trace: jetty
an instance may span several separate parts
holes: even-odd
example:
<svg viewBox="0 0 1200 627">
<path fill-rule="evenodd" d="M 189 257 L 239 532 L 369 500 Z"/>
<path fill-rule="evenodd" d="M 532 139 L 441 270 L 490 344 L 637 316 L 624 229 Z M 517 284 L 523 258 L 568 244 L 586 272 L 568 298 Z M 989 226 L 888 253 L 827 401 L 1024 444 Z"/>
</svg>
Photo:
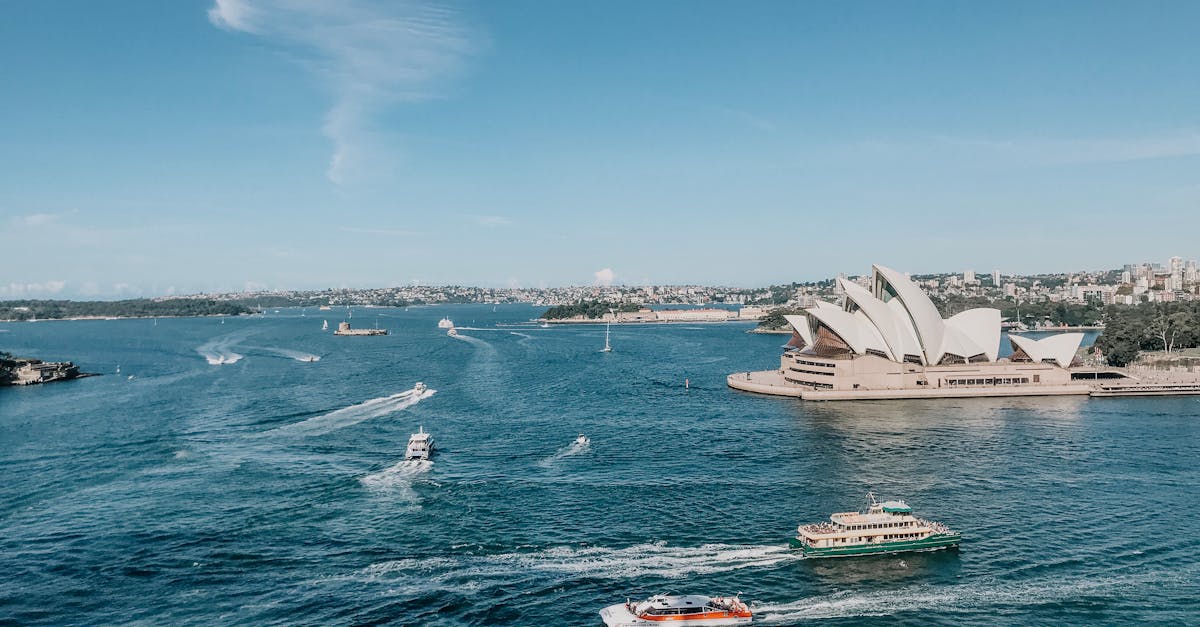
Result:
<svg viewBox="0 0 1200 627">
<path fill-rule="evenodd" d="M 352 328 L 348 322 L 344 321 L 339 323 L 337 330 L 334 331 L 334 335 L 345 336 L 373 336 L 388 335 L 388 330 L 379 328 L 357 329 Z"/>
</svg>

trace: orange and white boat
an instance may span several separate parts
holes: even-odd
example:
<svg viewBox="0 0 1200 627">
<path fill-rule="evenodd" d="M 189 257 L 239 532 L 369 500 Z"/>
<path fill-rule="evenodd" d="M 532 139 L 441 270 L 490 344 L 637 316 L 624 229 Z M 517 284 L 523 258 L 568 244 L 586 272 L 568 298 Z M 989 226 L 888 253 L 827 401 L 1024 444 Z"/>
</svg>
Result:
<svg viewBox="0 0 1200 627">
<path fill-rule="evenodd" d="M 601 618 L 608 627 L 643 627 L 649 625 L 681 625 L 710 627 L 747 624 L 752 621 L 752 611 L 737 596 L 727 597 L 710 597 L 698 595 L 658 595 L 644 601 L 612 605 L 600 611 Z"/>
</svg>

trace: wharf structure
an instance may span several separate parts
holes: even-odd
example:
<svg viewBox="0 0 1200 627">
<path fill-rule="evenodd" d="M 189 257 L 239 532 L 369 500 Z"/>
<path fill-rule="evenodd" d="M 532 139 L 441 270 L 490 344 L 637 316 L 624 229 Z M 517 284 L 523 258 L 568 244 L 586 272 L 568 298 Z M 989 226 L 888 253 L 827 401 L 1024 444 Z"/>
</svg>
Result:
<svg viewBox="0 0 1200 627">
<path fill-rule="evenodd" d="M 905 275 L 889 268 L 873 265 L 869 290 L 840 276 L 837 283 L 845 298 L 840 306 L 821 301 L 801 315 L 786 316 L 793 333 L 777 370 L 733 373 L 726 378 L 733 389 L 812 400 L 838 400 L 1063 395 L 1126 396 L 1139 395 L 1200 394 L 1200 375 L 1191 380 L 1169 382 L 1143 381 L 1118 368 L 1082 368 L 1075 355 L 1084 337 L 1082 333 L 1066 333 L 1039 339 L 1010 335 L 1013 354 L 1000 359 L 1001 316 L 998 308 L 969 309 L 944 320 L 929 297 Z"/>
</svg>

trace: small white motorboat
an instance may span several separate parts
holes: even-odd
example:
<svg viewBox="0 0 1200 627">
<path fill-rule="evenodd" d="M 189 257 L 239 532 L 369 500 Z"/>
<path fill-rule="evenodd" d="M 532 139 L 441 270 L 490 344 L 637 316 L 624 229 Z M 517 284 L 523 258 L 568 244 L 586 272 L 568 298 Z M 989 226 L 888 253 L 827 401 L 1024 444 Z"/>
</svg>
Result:
<svg viewBox="0 0 1200 627">
<path fill-rule="evenodd" d="M 408 443 L 405 456 L 405 461 L 420 460 L 429 460 L 434 446 L 432 435 L 424 431 L 422 425 L 418 432 L 412 435 Z"/>
<path fill-rule="evenodd" d="M 580 434 L 574 442 L 576 446 L 581 447 L 586 446 L 590 444 L 590 440 L 586 435 Z"/>
<path fill-rule="evenodd" d="M 413 392 L 416 394 L 420 394 L 427 390 L 427 386 L 422 382 L 416 382 L 413 388 Z"/>
<path fill-rule="evenodd" d="M 662 624 L 712 627 L 747 624 L 752 621 L 752 613 L 748 606 L 737 597 L 710 597 L 698 595 L 657 595 L 645 601 L 612 605 L 600 611 L 601 618 L 608 627 L 637 627 Z"/>
</svg>

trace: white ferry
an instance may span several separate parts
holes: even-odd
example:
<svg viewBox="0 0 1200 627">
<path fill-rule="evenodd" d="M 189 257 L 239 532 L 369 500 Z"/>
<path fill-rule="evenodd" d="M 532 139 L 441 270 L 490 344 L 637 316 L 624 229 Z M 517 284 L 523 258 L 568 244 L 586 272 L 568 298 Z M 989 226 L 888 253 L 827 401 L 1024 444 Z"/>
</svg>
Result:
<svg viewBox="0 0 1200 627">
<path fill-rule="evenodd" d="M 649 625 L 681 625 L 711 627 L 747 624 L 752 621 L 752 611 L 737 596 L 727 597 L 710 597 L 698 595 L 658 595 L 644 601 L 612 605 L 600 611 L 601 618 L 608 627 L 639 627 Z"/>
<path fill-rule="evenodd" d="M 405 456 L 405 460 L 428 460 L 434 447 L 432 434 L 424 432 L 422 425 L 417 433 L 412 435 L 408 443 Z"/>
<path fill-rule="evenodd" d="M 790 540 L 790 546 L 801 551 L 807 557 L 840 557 L 862 555 L 934 550 L 959 546 L 962 536 L 939 523 L 913 517 L 911 507 L 902 501 L 878 502 L 872 493 L 868 493 L 868 509 L 864 512 L 847 512 L 831 514 L 829 523 L 819 523 L 799 526 L 797 537 Z"/>
<path fill-rule="evenodd" d="M 453 322 L 448 317 L 444 317 L 438 322 L 437 327 L 440 329 L 446 329 L 453 328 Z"/>
</svg>

